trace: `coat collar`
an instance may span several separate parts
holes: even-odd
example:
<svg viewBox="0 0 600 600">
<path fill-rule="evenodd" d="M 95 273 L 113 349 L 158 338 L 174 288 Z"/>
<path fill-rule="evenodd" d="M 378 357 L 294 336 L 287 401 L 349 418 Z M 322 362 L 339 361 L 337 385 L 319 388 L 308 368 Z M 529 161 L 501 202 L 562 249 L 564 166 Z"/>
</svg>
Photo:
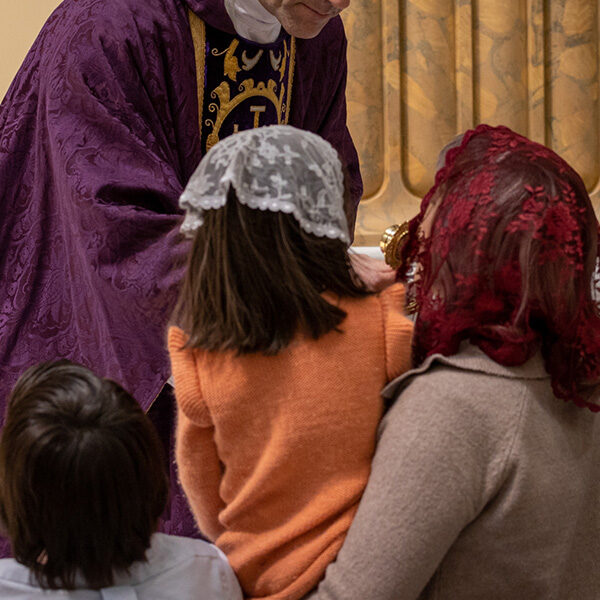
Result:
<svg viewBox="0 0 600 600">
<path fill-rule="evenodd" d="M 408 383 L 412 377 L 424 373 L 434 365 L 439 364 L 462 370 L 483 373 L 491 376 L 515 379 L 546 379 L 550 377 L 545 368 L 543 359 L 540 352 L 537 353 L 524 364 L 516 366 L 505 366 L 498 363 L 493 360 L 477 347 L 467 343 L 462 343 L 457 354 L 450 356 L 438 354 L 431 355 L 417 368 L 408 371 L 391 382 L 383 389 L 382 396 L 386 399 L 391 400 L 397 397 L 401 391 Z"/>
</svg>

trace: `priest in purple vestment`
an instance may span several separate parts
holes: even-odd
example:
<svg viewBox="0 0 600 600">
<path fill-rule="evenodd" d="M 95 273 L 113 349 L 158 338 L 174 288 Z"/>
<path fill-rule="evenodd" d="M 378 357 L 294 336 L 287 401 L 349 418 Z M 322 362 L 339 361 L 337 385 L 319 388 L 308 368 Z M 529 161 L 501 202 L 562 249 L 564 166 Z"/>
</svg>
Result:
<svg viewBox="0 0 600 600">
<path fill-rule="evenodd" d="M 65 0 L 48 19 L 0 107 L 0 182 L 2 209 L 0 228 L 0 411 L 3 415 L 6 395 L 20 374 L 32 364 L 61 357 L 77 361 L 123 384 L 150 414 L 167 444 L 172 432 L 173 406 L 167 383 L 171 372 L 165 346 L 165 325 L 172 308 L 187 246 L 179 241 L 179 195 L 205 152 L 221 138 L 242 129 L 284 122 L 322 135 L 337 149 L 350 174 L 352 202 L 348 209 L 352 225 L 362 188 L 357 156 L 346 125 L 346 37 L 338 14 L 351 0 Z M 164 518 L 163 531 L 193 536 L 193 523 L 180 492 L 173 488 L 170 511 Z"/>
</svg>

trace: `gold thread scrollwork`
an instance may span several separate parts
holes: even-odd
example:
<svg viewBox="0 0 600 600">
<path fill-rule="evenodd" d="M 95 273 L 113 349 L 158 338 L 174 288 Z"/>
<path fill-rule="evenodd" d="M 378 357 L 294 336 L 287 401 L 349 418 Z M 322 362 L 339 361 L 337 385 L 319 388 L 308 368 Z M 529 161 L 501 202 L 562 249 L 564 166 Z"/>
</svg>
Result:
<svg viewBox="0 0 600 600">
<path fill-rule="evenodd" d="M 289 55 L 289 67 L 288 84 L 287 101 L 287 105 L 283 122 L 287 125 L 289 120 L 292 97 L 293 82 L 295 66 L 295 59 L 296 41 L 294 36 L 291 39 Z M 282 64 L 282 68 L 280 81 L 282 80 L 285 73 L 285 64 Z M 284 42 L 284 47 L 287 52 L 287 43 Z M 285 56 L 284 59 L 283 63 L 285 63 Z"/>
<path fill-rule="evenodd" d="M 231 98 L 230 89 L 229 85 L 225 82 L 221 83 L 210 95 L 218 99 L 218 103 L 211 103 L 209 110 L 217 113 L 214 122 L 207 120 L 205 124 L 213 127 L 212 131 L 207 138 L 206 146 L 207 150 L 219 142 L 219 135 L 221 127 L 226 117 L 241 103 L 245 100 L 255 97 L 263 97 L 268 100 L 275 106 L 279 125 L 282 121 L 282 110 L 284 90 L 282 86 L 279 97 L 276 94 L 277 85 L 273 80 L 269 80 L 266 86 L 264 82 L 255 83 L 254 79 L 250 78 L 243 81 L 239 87 L 240 93 Z M 253 111 L 255 114 L 255 126 L 260 111 Z"/>
<path fill-rule="evenodd" d="M 226 50 L 220 51 L 215 48 L 211 52 L 213 56 L 220 56 L 225 54 L 224 63 L 224 76 L 228 77 L 234 82 L 236 82 L 238 73 L 242 70 L 239 65 L 239 61 L 235 55 L 235 52 L 239 45 L 239 39 L 234 39 Z"/>
<path fill-rule="evenodd" d="M 212 129 L 211 133 L 207 136 L 206 145 L 207 150 L 219 141 L 220 130 L 227 116 L 243 101 L 253 97 L 262 97 L 272 103 L 276 111 L 278 124 L 289 122 L 295 63 L 295 38 L 291 38 L 289 43 L 284 41 L 283 53 L 276 56 L 273 52 L 270 57 L 273 70 L 279 73 L 279 82 L 283 81 L 288 71 L 287 95 L 283 85 L 278 89 L 278 83 L 270 78 L 266 84 L 262 82 L 255 84 L 254 79 L 248 78 L 238 86 L 240 93 L 231 98 L 231 88 L 225 81 L 211 92 L 211 98 L 216 99 L 207 108 L 214 118 L 204 117 L 204 86 L 206 62 L 206 35 L 205 24 L 192 10 L 188 10 L 188 14 L 194 49 L 196 72 L 198 111 L 198 122 L 202 136 L 202 125 Z M 224 56 L 224 76 L 236 83 L 238 75 L 246 66 L 248 71 L 260 60 L 263 50 L 251 58 L 242 52 L 243 67 L 241 67 L 235 54 L 240 42 L 235 38 L 226 50 L 213 49 L 210 53 L 214 56 Z M 260 116 L 267 108 L 263 105 L 252 105 L 249 110 L 254 114 L 254 126 L 260 126 Z M 239 130 L 239 124 L 234 124 L 233 129 L 234 133 Z"/>
<path fill-rule="evenodd" d="M 201 135 L 203 113 L 204 93 L 205 50 L 206 38 L 204 22 L 190 9 L 188 9 L 188 18 L 190 25 L 194 50 L 196 73 L 198 110 L 198 124 Z"/>
</svg>

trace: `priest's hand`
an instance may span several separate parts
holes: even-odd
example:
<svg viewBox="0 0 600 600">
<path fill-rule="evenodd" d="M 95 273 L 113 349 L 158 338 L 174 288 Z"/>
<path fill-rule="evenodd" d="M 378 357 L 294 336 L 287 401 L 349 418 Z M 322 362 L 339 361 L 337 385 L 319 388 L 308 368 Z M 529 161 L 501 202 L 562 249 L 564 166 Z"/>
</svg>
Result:
<svg viewBox="0 0 600 600">
<path fill-rule="evenodd" d="M 372 291 L 380 291 L 394 283 L 396 274 L 395 270 L 388 266 L 383 259 L 379 259 L 373 258 L 365 254 L 350 252 L 350 258 L 351 264 L 355 272 L 365 284 L 368 289 Z"/>
</svg>

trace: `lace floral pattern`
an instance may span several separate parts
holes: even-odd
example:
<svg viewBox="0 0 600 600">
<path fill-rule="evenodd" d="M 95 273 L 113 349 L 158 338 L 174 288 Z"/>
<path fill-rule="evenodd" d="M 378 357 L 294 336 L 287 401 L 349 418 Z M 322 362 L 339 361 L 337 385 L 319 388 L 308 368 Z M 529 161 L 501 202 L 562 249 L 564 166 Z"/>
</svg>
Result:
<svg viewBox="0 0 600 600">
<path fill-rule="evenodd" d="M 403 264 L 398 275 L 405 278 L 411 265 L 416 265 L 415 275 L 409 280 L 409 295 L 419 308 L 415 329 L 414 359 L 417 364 L 433 353 L 455 354 L 464 339 L 476 344 L 493 359 L 504 365 L 522 365 L 539 349 L 543 354 L 556 396 L 596 411 L 600 410 L 591 400 L 600 383 L 600 323 L 598 271 L 598 223 L 583 182 L 568 164 L 552 151 L 505 128 L 482 125 L 464 135 L 461 146 L 448 150 L 444 166 L 437 172 L 435 184 L 423 201 L 420 214 L 409 223 L 409 240 L 403 250 Z"/>
<path fill-rule="evenodd" d="M 180 206 L 187 212 L 180 231 L 189 235 L 202 225 L 204 211 L 225 206 L 230 185 L 234 188 L 239 202 L 255 209 L 292 213 L 305 231 L 320 237 L 328 237 L 350 243 L 350 237 L 343 207 L 344 187 L 342 168 L 337 153 L 329 143 L 315 134 L 284 125 L 277 125 L 240 132 L 221 141 L 208 152 L 191 178 L 180 199 Z"/>
</svg>

